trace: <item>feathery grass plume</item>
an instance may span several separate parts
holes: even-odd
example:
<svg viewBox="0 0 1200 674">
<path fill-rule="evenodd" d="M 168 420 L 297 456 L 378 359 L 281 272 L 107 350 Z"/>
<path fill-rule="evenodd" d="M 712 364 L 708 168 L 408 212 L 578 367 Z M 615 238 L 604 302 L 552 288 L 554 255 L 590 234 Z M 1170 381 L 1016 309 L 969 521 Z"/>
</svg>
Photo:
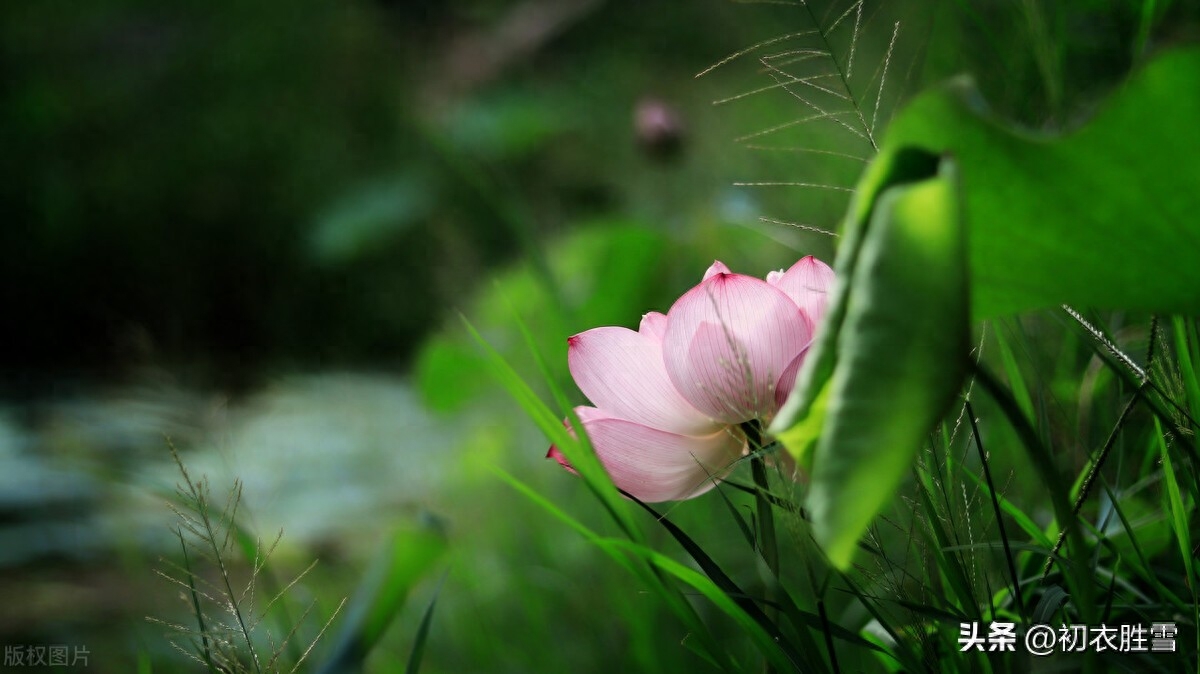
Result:
<svg viewBox="0 0 1200 674">
<path fill-rule="evenodd" d="M 734 139 L 742 147 L 764 153 L 763 178 L 735 181 L 734 186 L 756 188 L 798 188 L 806 192 L 801 203 L 806 221 L 831 218 L 844 211 L 860 170 L 878 151 L 878 140 L 897 102 L 904 96 L 919 62 L 920 42 L 915 38 L 912 45 L 901 44 L 902 22 L 885 3 L 862 0 L 815 0 L 790 3 L 751 3 L 771 5 L 763 11 L 780 12 L 783 20 L 802 29 L 765 39 L 725 57 L 697 74 L 697 78 L 738 63 L 748 65 L 753 78 L 768 81 L 714 101 L 713 105 L 754 104 L 774 110 L 781 106 L 765 97 L 784 97 L 783 120 L 748 132 Z M 898 49 L 906 53 L 907 71 L 895 74 Z M 795 225 L 799 228 L 824 234 L 833 228 L 810 225 Z M 763 218 L 764 223 L 789 226 L 792 219 Z"/>
<path fill-rule="evenodd" d="M 180 589 L 180 596 L 192 614 L 194 626 L 152 617 L 147 620 L 168 628 L 167 638 L 173 647 L 189 659 L 204 665 L 208 672 L 268 674 L 298 671 L 345 603 L 344 598 L 305 646 L 297 643 L 298 632 L 316 606 L 314 599 L 291 624 L 266 625 L 266 618 L 283 603 L 287 594 L 316 566 L 316 560 L 279 589 L 265 567 L 282 538 L 282 529 L 268 545 L 250 535 L 238 522 L 238 512 L 242 502 L 242 483 L 236 479 L 221 507 L 214 503 L 210 484 L 205 477 L 195 478 L 189 473 L 174 444 L 167 442 L 183 480 L 176 488 L 176 502 L 167 504 L 179 520 L 174 532 L 180 543 L 180 563 L 162 559 L 165 568 L 155 572 Z M 250 565 L 248 569 L 241 568 L 239 557 Z"/>
</svg>

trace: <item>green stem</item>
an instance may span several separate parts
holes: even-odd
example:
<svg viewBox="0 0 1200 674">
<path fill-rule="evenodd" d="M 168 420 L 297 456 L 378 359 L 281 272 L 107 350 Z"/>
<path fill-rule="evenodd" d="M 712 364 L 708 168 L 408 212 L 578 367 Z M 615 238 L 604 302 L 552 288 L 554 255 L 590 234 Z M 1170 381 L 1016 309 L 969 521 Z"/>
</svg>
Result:
<svg viewBox="0 0 1200 674">
<path fill-rule="evenodd" d="M 982 443 L 973 408 L 967 399 L 965 407 L 972 430 L 973 436 L 981 461 L 984 477 L 989 489 L 995 519 L 1002 543 L 1008 570 L 1012 584 L 1012 591 L 1018 610 L 1018 614 L 1024 619 L 1028 618 L 1021 588 L 1019 575 L 1016 569 L 1013 555 L 1004 525 L 1002 511 L 999 504 L 998 493 L 992 478 L 988 457 Z"/>
<path fill-rule="evenodd" d="M 742 430 L 746 434 L 751 454 L 751 472 L 756 487 L 755 494 L 759 550 L 761 555 L 771 572 L 772 577 L 766 585 L 765 593 L 768 604 L 774 600 L 774 585 L 780 577 L 778 547 L 772 506 L 769 496 L 769 486 L 767 470 L 762 450 L 762 436 L 761 429 L 757 422 L 742 423 Z M 766 671 L 770 674 L 773 670 L 768 662 Z"/>
<path fill-rule="evenodd" d="M 764 457 L 761 428 L 757 422 L 746 422 L 741 425 L 741 429 L 746 435 L 750 451 L 752 476 L 754 480 L 758 530 L 758 541 L 761 555 L 775 577 L 779 579 L 779 565 L 777 541 L 766 465 Z"/>
<path fill-rule="evenodd" d="M 1093 624 L 1097 619 L 1094 602 L 1092 582 L 1086 563 L 1086 545 L 1070 504 L 1061 487 L 1064 480 L 1054 465 L 1053 458 L 1009 391 L 985 368 L 973 361 L 969 361 L 977 380 L 995 401 L 1007 417 L 1020 438 L 1050 497 L 1057 521 L 1065 532 L 1070 555 L 1062 565 L 1064 577 L 1072 594 L 1072 599 L 1083 622 Z"/>
<path fill-rule="evenodd" d="M 1093 485 L 1122 430 L 1130 414 L 1140 399 L 1146 388 L 1146 382 L 1143 382 L 1125 406 L 1108 439 L 1099 452 L 1081 486 L 1074 503 L 1073 514 L 1077 517 L 1091 492 Z M 1043 583 L 1048 576 L 1053 566 L 1053 556 L 1059 552 L 1065 540 L 1066 532 L 1065 528 L 1060 533 L 1056 542 L 1043 568 L 1042 577 Z"/>
<path fill-rule="evenodd" d="M 759 523 L 759 536 L 762 555 L 772 573 L 778 578 L 779 570 L 778 548 L 773 518 L 772 506 L 770 500 L 765 494 L 767 487 L 767 476 L 765 464 L 762 457 L 753 457 L 752 462 L 752 471 L 756 486 L 760 490 L 756 497 L 757 514 Z"/>
</svg>

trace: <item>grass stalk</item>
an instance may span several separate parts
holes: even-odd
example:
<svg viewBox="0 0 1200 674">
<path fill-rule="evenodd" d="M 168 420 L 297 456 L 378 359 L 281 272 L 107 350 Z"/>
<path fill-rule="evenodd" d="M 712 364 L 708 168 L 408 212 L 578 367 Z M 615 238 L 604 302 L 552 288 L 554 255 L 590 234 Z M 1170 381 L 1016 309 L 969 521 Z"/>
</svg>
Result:
<svg viewBox="0 0 1200 674">
<path fill-rule="evenodd" d="M 988 369 L 972 361 L 968 362 L 977 380 L 998 405 L 1020 438 L 1050 496 L 1056 518 L 1066 535 L 1071 556 L 1062 564 L 1064 576 L 1070 588 L 1073 601 L 1082 621 L 1092 625 L 1097 621 L 1092 582 L 1081 560 L 1086 557 L 1087 547 L 1071 507 L 1061 487 L 1063 480 L 1048 449 L 1043 444 L 1036 430 L 1022 413 L 1012 396 Z"/>
<path fill-rule="evenodd" d="M 990 500 L 1001 539 L 1007 568 L 1012 585 L 1012 593 L 1017 605 L 1019 615 L 1024 619 L 1029 618 L 1025 605 L 1012 550 L 1003 520 L 1003 514 L 998 500 L 996 488 L 992 477 L 987 453 L 984 448 L 982 442 L 973 408 L 969 400 L 964 403 L 974 439 L 981 461 L 984 478 L 989 490 Z"/>
</svg>

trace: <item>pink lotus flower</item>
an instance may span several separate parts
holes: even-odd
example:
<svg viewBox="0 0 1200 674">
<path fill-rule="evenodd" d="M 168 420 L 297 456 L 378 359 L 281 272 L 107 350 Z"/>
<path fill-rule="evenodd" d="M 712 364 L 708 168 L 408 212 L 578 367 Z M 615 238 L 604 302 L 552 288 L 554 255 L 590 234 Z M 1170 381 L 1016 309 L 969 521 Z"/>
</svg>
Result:
<svg viewBox="0 0 1200 674">
<path fill-rule="evenodd" d="M 769 422 L 790 393 L 819 320 L 824 314 L 833 273 L 828 266 L 809 255 L 784 272 L 771 272 L 765 280 L 733 273 L 718 260 L 708 269 L 701 283 L 677 300 L 666 315 L 654 311 L 645 315 L 637 332 L 621 327 L 599 327 L 569 338 L 568 362 L 575 382 L 594 405 L 575 409 L 600 460 L 617 486 L 641 500 L 653 502 L 691 498 L 709 490 L 746 450 L 746 439 L 738 425 L 751 420 Z M 547 455 L 570 467 L 556 447 Z"/>
</svg>

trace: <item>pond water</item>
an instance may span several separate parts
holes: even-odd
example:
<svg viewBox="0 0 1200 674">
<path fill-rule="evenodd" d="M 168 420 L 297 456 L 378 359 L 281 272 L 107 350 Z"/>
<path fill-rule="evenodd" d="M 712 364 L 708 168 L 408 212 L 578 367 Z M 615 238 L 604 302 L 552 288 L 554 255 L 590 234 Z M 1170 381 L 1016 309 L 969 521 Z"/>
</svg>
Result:
<svg viewBox="0 0 1200 674">
<path fill-rule="evenodd" d="M 99 389 L 67 399 L 0 409 L 0 567 L 18 566 L 44 559 L 78 559 L 107 553 L 113 544 L 132 543 L 150 552 L 175 543 L 169 533 L 174 517 L 165 503 L 182 479 L 169 451 L 169 443 L 177 446 L 192 477 L 209 479 L 215 502 L 221 503 L 236 478 L 242 481 L 244 521 L 266 538 L 282 528 L 288 543 L 309 544 L 352 536 L 427 500 L 439 490 L 450 470 L 457 431 L 452 421 L 428 414 L 404 378 L 341 372 L 289 377 L 239 399 L 186 390 L 165 381 Z"/>
</svg>

